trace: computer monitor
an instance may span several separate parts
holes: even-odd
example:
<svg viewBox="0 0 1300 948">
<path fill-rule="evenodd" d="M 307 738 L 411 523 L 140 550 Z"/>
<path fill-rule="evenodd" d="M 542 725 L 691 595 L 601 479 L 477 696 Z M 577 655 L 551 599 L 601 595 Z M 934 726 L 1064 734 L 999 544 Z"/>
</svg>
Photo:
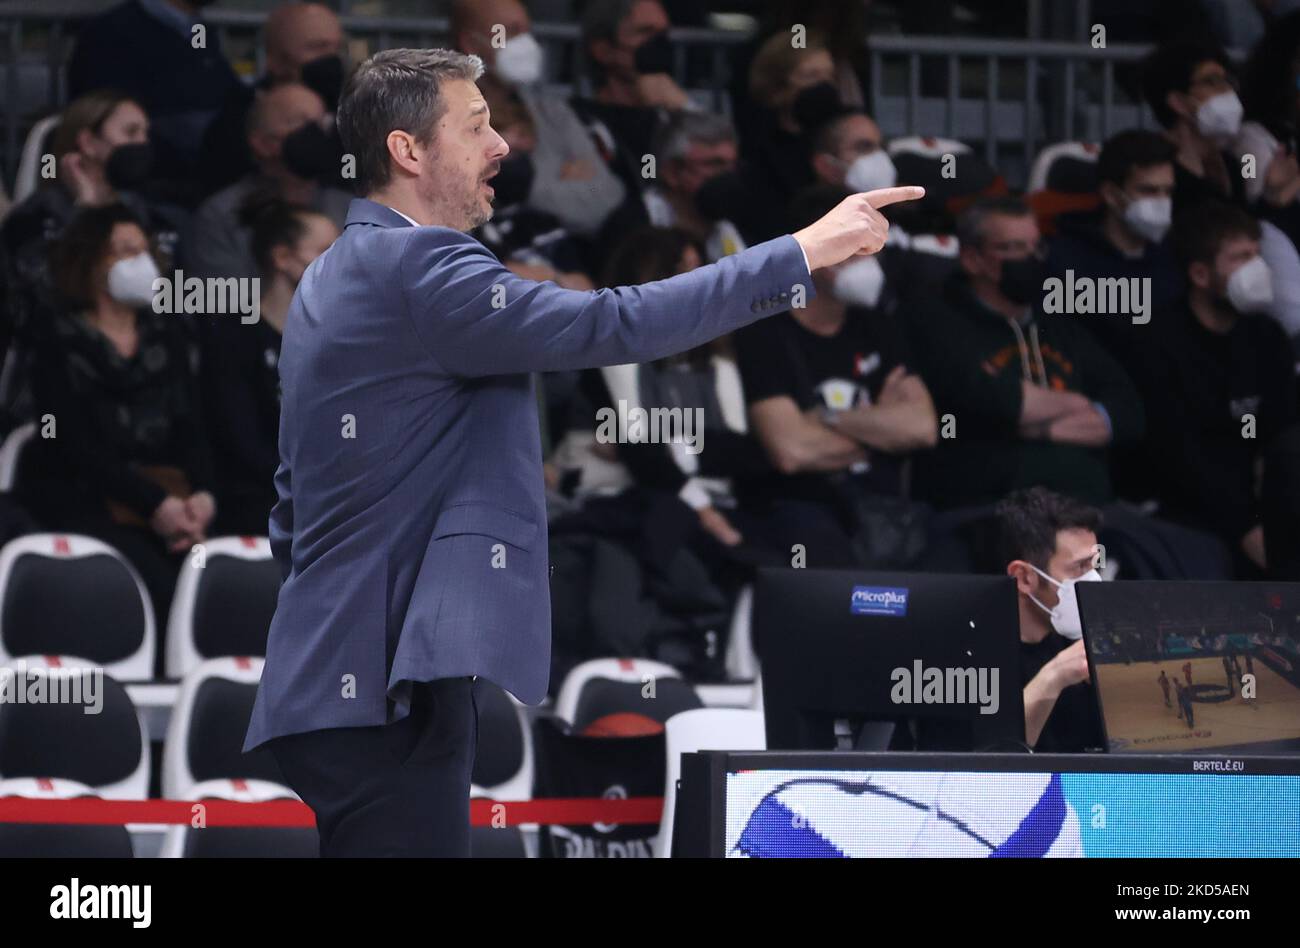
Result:
<svg viewBox="0 0 1300 948">
<path fill-rule="evenodd" d="M 799 569 L 760 569 L 755 586 L 752 627 L 762 675 L 768 748 L 799 750 L 1024 750 L 1024 718 L 1019 653 L 1018 610 L 1014 583 L 1009 577 Z"/>
<path fill-rule="evenodd" d="M 1078 584 L 1077 589 L 1087 651 L 1108 751 L 1124 753 L 1188 753 L 1297 754 L 1300 750 L 1300 584 L 1284 583 L 1120 581 Z"/>
</svg>

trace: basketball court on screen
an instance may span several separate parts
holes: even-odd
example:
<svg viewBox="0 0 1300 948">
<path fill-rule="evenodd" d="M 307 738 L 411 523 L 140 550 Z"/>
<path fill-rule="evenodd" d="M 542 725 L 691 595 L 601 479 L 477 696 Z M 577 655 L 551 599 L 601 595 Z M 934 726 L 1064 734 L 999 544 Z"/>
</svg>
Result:
<svg viewBox="0 0 1300 948">
<path fill-rule="evenodd" d="M 1256 651 L 1254 657 L 1255 698 L 1244 699 L 1240 682 L 1232 690 L 1220 656 L 1191 658 L 1178 656 L 1159 661 L 1101 664 L 1094 668 L 1112 750 L 1159 752 L 1233 746 L 1300 739 L 1300 689 L 1272 670 Z M 1191 662 L 1192 726 L 1179 717 L 1179 704 L 1173 678 L 1186 686 L 1183 664 Z M 1168 707 L 1158 679 L 1162 669 L 1170 680 Z"/>
</svg>

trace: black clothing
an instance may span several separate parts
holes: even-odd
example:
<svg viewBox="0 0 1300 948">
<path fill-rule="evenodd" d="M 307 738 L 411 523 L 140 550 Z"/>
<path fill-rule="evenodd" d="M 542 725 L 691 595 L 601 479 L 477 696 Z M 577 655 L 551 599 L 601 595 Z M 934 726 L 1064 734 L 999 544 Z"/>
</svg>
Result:
<svg viewBox="0 0 1300 948">
<path fill-rule="evenodd" d="M 1102 229 L 1103 211 L 1061 215 L 1057 220 L 1058 233 L 1050 242 L 1047 263 L 1047 276 L 1064 278 L 1066 270 L 1073 270 L 1075 279 L 1150 278 L 1151 293 L 1147 299 L 1151 324 L 1135 323 L 1132 318 L 1119 315 L 1084 316 L 1080 320 L 1094 335 L 1099 343 L 1133 375 L 1138 366 L 1134 354 L 1133 334 L 1146 334 L 1153 330 L 1156 316 L 1182 296 L 1185 290 L 1185 278 L 1167 238 L 1159 243 L 1147 242 L 1141 257 L 1126 257 L 1106 238 Z"/>
<path fill-rule="evenodd" d="M 278 362 L 282 338 L 280 332 L 263 320 L 249 327 L 234 316 L 217 316 L 205 324 L 206 334 L 202 372 L 205 418 L 212 439 L 213 469 L 220 528 L 215 532 L 259 536 L 267 534 L 269 513 L 277 499 L 273 478 L 279 461 L 278 448 L 280 397 Z"/>
<path fill-rule="evenodd" d="M 1214 333 L 1200 324 L 1184 298 L 1163 316 L 1163 327 L 1142 350 L 1144 370 L 1138 377 L 1150 419 L 1146 456 L 1164 516 L 1214 531 L 1235 551 L 1243 535 L 1261 520 L 1255 489 L 1255 464 L 1277 435 L 1297 420 L 1295 369 L 1288 339 L 1275 321 L 1261 314 L 1241 315 L 1228 333 Z M 1248 415 L 1253 417 L 1253 437 L 1248 435 Z"/>
<path fill-rule="evenodd" d="M 1084 682 L 1067 687 L 1062 691 L 1046 721 L 1034 749 L 1038 753 L 1078 753 L 1103 746 L 1099 707 L 1093 685 Z M 1052 630 L 1042 642 L 1030 644 L 1022 642 L 1020 647 L 1022 686 L 1027 686 L 1043 667 L 1059 653 L 1074 643 Z"/>
<path fill-rule="evenodd" d="M 469 803 L 471 779 L 478 738 L 478 714 L 475 679 L 460 677 L 413 684 L 410 712 L 406 718 L 384 725 L 318 730 L 278 737 L 267 744 L 291 788 L 315 813 L 322 857 L 468 857 L 470 853 Z"/>
<path fill-rule="evenodd" d="M 940 437 L 936 451 L 925 454 L 918 466 L 918 494 L 944 509 L 995 502 L 1014 489 L 1040 485 L 1094 504 L 1107 503 L 1112 495 L 1106 450 L 1022 437 L 1019 430 L 1025 381 L 1057 391 L 1080 392 L 1104 408 L 1112 427 L 1112 445 L 1138 440 L 1144 428 L 1142 405 L 1129 377 L 1073 315 L 1034 316 L 1019 326 L 979 302 L 963 273 L 956 273 L 944 284 L 938 296 L 912 305 L 908 325 L 911 347 L 941 419 L 950 413 L 956 425 L 955 437 Z"/>
<path fill-rule="evenodd" d="M 66 529 L 75 529 L 79 519 L 103 517 L 109 500 L 121 503 L 147 521 L 166 496 L 166 490 L 137 471 L 142 464 L 181 468 L 194 491 L 206 490 L 211 481 L 210 460 L 201 419 L 196 380 L 196 349 L 178 317 L 161 315 L 144 308 L 138 312 L 139 348 L 130 358 L 122 357 L 106 337 L 78 316 L 66 315 L 55 320 L 51 336 L 37 350 L 34 394 L 37 420 L 53 415 L 56 437 L 38 437 L 32 442 L 33 466 L 40 474 L 31 478 L 29 504 L 38 517 Z"/>
<path fill-rule="evenodd" d="M 848 307 L 842 328 L 833 336 L 821 336 L 806 329 L 788 312 L 753 324 L 736 335 L 735 340 L 747 403 L 752 405 L 773 397 L 790 397 L 801 411 L 824 407 L 846 409 L 875 402 L 889 373 L 899 365 L 910 365 L 911 355 L 898 322 L 891 310 Z M 808 473 L 784 475 L 772 470 L 767 476 L 752 478 L 739 485 L 743 501 L 799 500 L 836 507 L 842 494 L 830 483 L 834 474 Z M 902 487 L 902 458 L 874 451 L 869 452 L 868 469 L 849 474 L 861 489 L 878 494 L 898 496 Z"/>
</svg>

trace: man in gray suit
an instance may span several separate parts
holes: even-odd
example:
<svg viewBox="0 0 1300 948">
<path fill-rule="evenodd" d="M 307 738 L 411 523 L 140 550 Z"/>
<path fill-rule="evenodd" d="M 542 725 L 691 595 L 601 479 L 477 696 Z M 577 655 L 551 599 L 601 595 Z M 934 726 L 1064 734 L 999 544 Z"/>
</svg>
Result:
<svg viewBox="0 0 1300 948">
<path fill-rule="evenodd" d="M 357 192 L 343 234 L 303 275 L 287 318 L 279 367 L 283 391 L 277 502 L 268 525 L 271 545 L 284 575 L 245 751 L 267 742 L 290 785 L 316 813 L 323 855 L 468 855 L 468 790 L 477 734 L 474 680 L 485 677 L 530 704 L 543 700 L 548 685 L 550 622 L 546 524 L 537 413 L 529 373 L 651 361 L 690 348 L 795 304 L 813 291 L 810 272 L 883 247 L 888 224 L 875 208 L 921 195 L 920 188 L 899 188 L 853 196 L 812 226 L 683 275 L 646 285 L 582 292 L 517 278 L 467 232 L 491 218 L 492 178 L 508 151 L 475 84 L 483 69 L 479 58 L 443 50 L 389 50 L 358 66 L 344 91 L 336 118 L 346 151 L 355 158 Z"/>
</svg>

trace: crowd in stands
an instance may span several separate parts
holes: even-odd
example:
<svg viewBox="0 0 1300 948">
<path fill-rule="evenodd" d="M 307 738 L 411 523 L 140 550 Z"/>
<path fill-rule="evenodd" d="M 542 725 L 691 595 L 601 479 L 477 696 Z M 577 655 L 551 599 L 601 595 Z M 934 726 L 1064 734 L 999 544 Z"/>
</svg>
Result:
<svg viewBox="0 0 1300 948">
<path fill-rule="evenodd" d="M 716 654 L 662 646 L 694 635 L 692 617 L 724 611 L 759 565 L 1005 572 L 1011 559 L 1035 566 L 1016 578 L 1029 596 L 1047 563 L 998 550 L 992 528 L 1009 493 L 1041 487 L 1100 516 L 1065 509 L 1066 526 L 1095 533 L 1128 578 L 1300 579 L 1300 417 L 1295 374 L 1300 343 L 1300 12 L 1267 24 L 1243 62 L 1230 59 L 1212 33 L 1169 36 L 1142 65 L 1141 89 L 1159 130 L 1122 129 L 1098 145 L 1085 207 L 1054 215 L 1016 195 L 974 149 L 917 139 L 888 142 L 870 113 L 865 47 L 850 3 L 772 3 L 762 32 L 735 50 L 728 116 L 710 110 L 675 80 L 670 15 L 660 0 L 588 0 L 580 17 L 585 91 L 570 95 L 545 84 L 544 51 L 521 0 L 452 2 L 448 45 L 483 58 L 481 89 L 511 153 L 494 182 L 496 216 L 474 233 L 515 274 L 580 291 L 668 278 L 810 224 L 853 191 L 921 183 L 931 192 L 918 206 L 894 208 L 886 250 L 814 274 L 804 299 L 726 340 L 650 364 L 551 374 L 536 379 L 550 500 L 557 671 L 615 646 L 657 657 L 681 655 L 705 672 Z M 265 533 L 277 460 L 279 340 L 295 285 L 347 223 L 348 161 L 331 121 L 347 71 L 344 29 L 325 5 L 289 2 L 273 10 L 262 33 L 264 73 L 241 82 L 210 31 L 205 49 L 190 46 L 202 4 L 191 0 L 127 0 L 81 26 L 66 73 L 70 97 L 44 147 L 57 169 L 0 222 L 0 342 L 5 347 L 4 427 L 37 424 L 30 464 L 3 508 L 5 539 L 41 528 L 107 540 L 135 565 L 163 617 L 184 552 L 210 536 Z M 234 314 L 158 312 L 153 280 L 179 272 L 204 279 L 259 278 L 255 321 Z M 600 416 L 641 406 L 700 418 L 699 453 L 686 443 L 620 443 L 602 435 Z M 1074 287 L 1086 285 L 1095 304 L 1122 284 L 1127 302 L 1112 312 L 1085 309 Z M 1051 309 L 1045 287 L 1056 278 L 1067 307 Z M 790 43 L 792 24 L 812 24 L 805 46 Z"/>
</svg>

